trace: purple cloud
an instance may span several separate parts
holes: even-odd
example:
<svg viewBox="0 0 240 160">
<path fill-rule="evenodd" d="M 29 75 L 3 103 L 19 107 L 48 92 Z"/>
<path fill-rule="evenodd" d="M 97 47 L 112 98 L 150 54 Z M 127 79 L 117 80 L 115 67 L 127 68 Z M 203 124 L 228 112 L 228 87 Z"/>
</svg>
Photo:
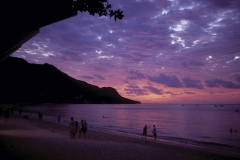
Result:
<svg viewBox="0 0 240 160">
<path fill-rule="evenodd" d="M 163 93 L 171 95 L 175 96 L 183 94 L 181 93 L 175 93 L 168 91 L 167 91 Z"/>
<path fill-rule="evenodd" d="M 204 63 L 200 61 L 196 61 L 194 60 L 190 62 L 186 62 L 184 61 L 182 62 L 182 66 L 187 67 L 185 68 L 198 67 L 204 66 Z"/>
<path fill-rule="evenodd" d="M 146 89 L 152 93 L 159 95 L 165 94 L 163 92 L 163 90 L 150 86 L 144 86 L 144 89 Z"/>
<path fill-rule="evenodd" d="M 95 78 L 94 77 L 90 76 L 81 76 L 85 79 L 91 80 Z"/>
<path fill-rule="evenodd" d="M 197 93 L 191 92 L 183 92 L 186 94 L 195 94 Z"/>
<path fill-rule="evenodd" d="M 131 95 L 136 95 L 140 96 L 144 95 L 148 95 L 149 94 L 145 91 L 147 90 L 144 90 L 135 85 L 129 85 L 125 88 L 124 89 L 126 93 L 126 94 Z"/>
<path fill-rule="evenodd" d="M 150 76 L 149 79 L 150 80 L 153 82 L 166 85 L 166 86 L 170 87 L 174 87 L 178 88 L 182 87 L 182 85 L 179 79 L 175 76 L 171 76 L 163 74 L 158 75 L 160 76 Z"/>
<path fill-rule="evenodd" d="M 141 73 L 142 72 L 135 70 L 131 70 L 133 71 L 129 71 L 130 75 L 128 78 L 131 79 L 141 79 L 145 78 L 145 75 Z"/>
<path fill-rule="evenodd" d="M 105 78 L 103 76 L 99 75 L 93 75 L 96 77 L 101 80 L 105 80 Z"/>
<path fill-rule="evenodd" d="M 198 80 L 194 80 L 190 78 L 186 77 L 187 78 L 183 78 L 183 82 L 185 87 L 188 88 L 192 88 L 203 89 L 204 88 L 200 81 Z"/>
<path fill-rule="evenodd" d="M 206 80 L 205 82 L 208 87 L 221 87 L 225 88 L 238 89 L 240 88 L 240 85 L 238 84 L 236 84 L 230 81 L 226 81 L 221 79 L 214 79 L 210 80 Z"/>
<path fill-rule="evenodd" d="M 239 83 L 240 83 L 240 74 L 236 74 L 236 75 L 231 76 L 232 79 Z"/>
<path fill-rule="evenodd" d="M 165 94 L 168 94 L 173 95 L 173 93 L 169 91 L 166 91 Z"/>
</svg>

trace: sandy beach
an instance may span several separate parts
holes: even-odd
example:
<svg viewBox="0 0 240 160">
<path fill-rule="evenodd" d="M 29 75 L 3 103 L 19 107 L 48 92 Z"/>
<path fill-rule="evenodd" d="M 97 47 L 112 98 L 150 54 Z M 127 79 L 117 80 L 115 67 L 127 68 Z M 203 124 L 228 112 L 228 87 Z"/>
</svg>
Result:
<svg viewBox="0 0 240 160">
<path fill-rule="evenodd" d="M 196 147 L 188 145 L 168 143 L 157 140 L 155 141 L 152 137 L 148 137 L 146 140 L 139 136 L 134 136 L 125 134 L 121 134 L 113 132 L 109 132 L 93 129 L 89 127 L 86 138 L 76 136 L 76 139 L 71 139 L 70 136 L 68 126 L 57 122 L 51 122 L 37 119 L 37 117 L 29 117 L 29 119 L 24 119 L 15 114 L 9 116 L 11 117 L 5 123 L 5 118 L 1 116 L 0 123 L 0 159 L 5 156 L 4 160 L 16 159 L 23 160 L 67 160 L 77 160 L 81 159 L 90 160 L 102 159 L 107 160 L 172 160 L 206 160 L 204 159 L 213 160 L 236 160 L 240 158 L 240 153 L 219 150 L 215 150 L 210 148 Z"/>
</svg>

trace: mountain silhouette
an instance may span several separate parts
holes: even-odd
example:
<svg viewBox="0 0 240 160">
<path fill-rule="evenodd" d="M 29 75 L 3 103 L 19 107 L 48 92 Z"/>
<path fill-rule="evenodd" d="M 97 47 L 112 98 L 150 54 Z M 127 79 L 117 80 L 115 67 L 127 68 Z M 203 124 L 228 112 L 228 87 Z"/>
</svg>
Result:
<svg viewBox="0 0 240 160">
<path fill-rule="evenodd" d="M 0 103 L 4 104 L 5 103 L 75 103 L 82 104 L 80 103 L 105 104 L 136 104 L 141 102 L 136 101 L 122 97 L 114 88 L 110 87 L 106 87 L 100 88 L 97 86 L 89 84 L 86 82 L 75 79 L 62 72 L 52 65 L 48 64 L 32 64 L 20 58 L 10 57 L 4 61 L 0 65 Z"/>
</svg>

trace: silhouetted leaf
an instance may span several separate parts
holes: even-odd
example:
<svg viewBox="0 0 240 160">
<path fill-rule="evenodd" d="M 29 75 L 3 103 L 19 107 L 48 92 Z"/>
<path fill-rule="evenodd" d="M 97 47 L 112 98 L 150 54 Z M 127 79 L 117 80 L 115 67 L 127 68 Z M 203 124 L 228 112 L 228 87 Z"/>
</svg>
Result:
<svg viewBox="0 0 240 160">
<path fill-rule="evenodd" d="M 119 9 L 114 11 L 111 9 L 113 5 L 109 4 L 108 0 L 74 0 L 73 3 L 73 7 L 81 12 L 89 12 L 89 14 L 95 16 L 93 15 L 97 14 L 101 17 L 102 16 L 109 16 L 111 18 L 113 15 L 116 22 L 117 19 L 122 19 L 124 17 L 123 13 L 124 12 Z"/>
</svg>

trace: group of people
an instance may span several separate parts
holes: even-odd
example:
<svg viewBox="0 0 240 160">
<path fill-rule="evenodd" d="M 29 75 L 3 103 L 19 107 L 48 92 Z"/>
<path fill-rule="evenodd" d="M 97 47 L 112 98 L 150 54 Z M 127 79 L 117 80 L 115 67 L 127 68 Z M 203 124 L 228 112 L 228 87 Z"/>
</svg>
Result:
<svg viewBox="0 0 240 160">
<path fill-rule="evenodd" d="M 71 116 L 69 126 L 70 134 L 71 138 L 75 139 L 78 131 L 79 139 L 82 135 L 83 132 L 83 136 L 85 139 L 86 135 L 86 134 L 88 127 L 86 120 L 81 120 L 81 121 L 80 125 L 78 121 L 74 121 L 74 118 L 72 117 Z"/>
<path fill-rule="evenodd" d="M 144 136 L 145 138 L 146 140 L 147 133 L 147 129 L 148 129 L 151 127 L 146 125 L 143 127 L 143 129 L 142 140 Z M 152 131 L 155 141 L 157 137 L 157 132 L 156 127 L 157 126 L 153 125 L 153 129 Z"/>
</svg>

